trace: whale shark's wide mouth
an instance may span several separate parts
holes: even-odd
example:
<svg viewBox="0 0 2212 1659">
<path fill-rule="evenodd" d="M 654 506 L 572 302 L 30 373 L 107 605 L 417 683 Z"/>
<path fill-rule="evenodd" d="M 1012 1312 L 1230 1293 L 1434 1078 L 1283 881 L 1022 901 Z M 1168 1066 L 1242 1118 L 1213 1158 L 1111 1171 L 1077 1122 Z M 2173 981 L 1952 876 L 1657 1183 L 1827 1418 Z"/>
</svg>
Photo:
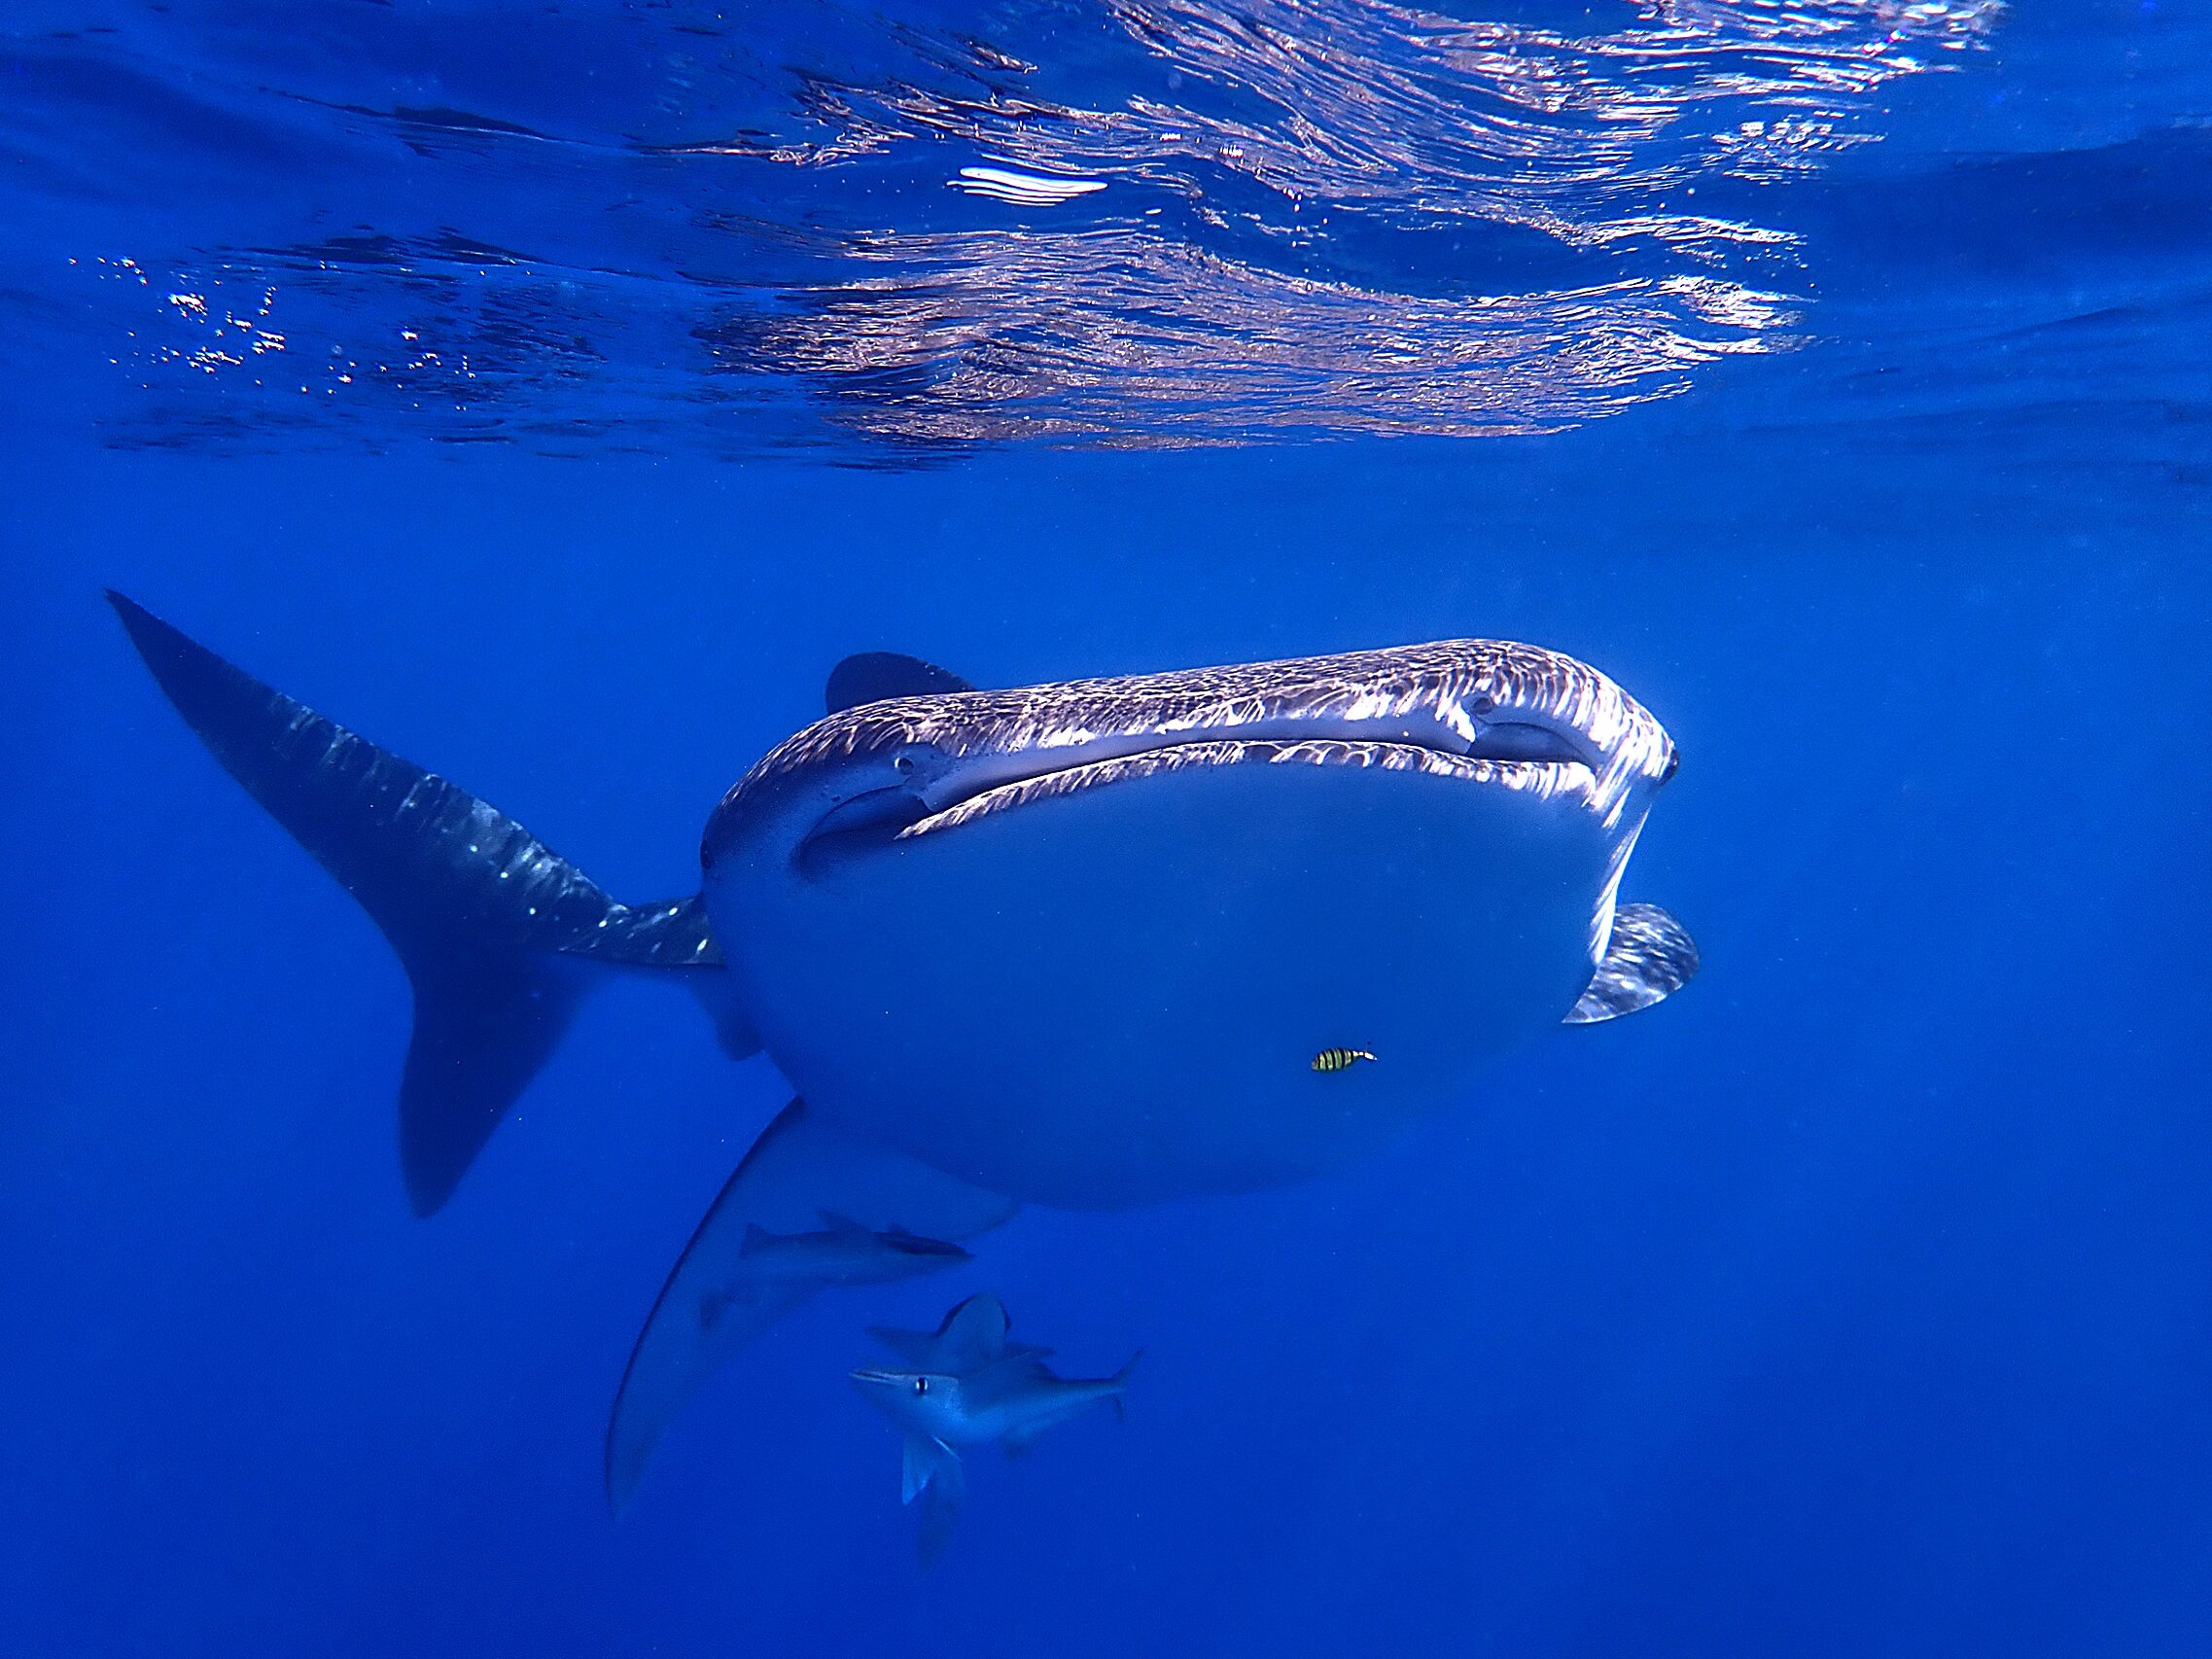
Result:
<svg viewBox="0 0 2212 1659">
<path fill-rule="evenodd" d="M 1509 641 L 1463 639 L 1311 657 L 986 690 L 935 691 L 851 704 L 785 740 L 745 774 L 717 806 L 702 842 L 702 860 L 710 868 L 730 848 L 748 843 L 776 863 L 824 870 L 846 857 L 935 835 L 1048 799 L 1197 768 L 1260 765 L 1419 772 L 1478 787 L 1570 798 L 1613 831 L 1633 833 L 1651 792 L 1671 774 L 1674 748 L 1659 722 L 1602 673 L 1557 651 Z"/>
<path fill-rule="evenodd" d="M 1496 722 L 1463 737 L 1443 727 L 1417 735 L 1396 722 L 1386 736 L 1361 736 L 1351 723 L 1273 723 L 1223 731 L 1129 734 L 1083 744 L 1028 750 L 1014 756 L 985 756 L 951 767 L 930 785 L 881 789 L 843 802 L 815 825 L 796 849 L 797 864 L 810 874 L 865 852 L 949 830 L 1037 802 L 1192 769 L 1254 764 L 1330 766 L 1419 773 L 1548 795 L 1565 789 L 1591 789 L 1603 763 L 1578 735 L 1527 722 Z"/>
<path fill-rule="evenodd" d="M 1589 780 L 1596 774 L 1592 763 L 1566 740 L 1536 726 L 1517 726 L 1488 751 L 1448 749 L 1415 741 L 1318 735 L 1291 737 L 1233 736 L 1164 742 L 1156 746 L 1040 769 L 950 798 L 899 829 L 898 839 L 909 839 L 945 830 L 1031 803 L 1089 790 L 1190 769 L 1253 764 L 1296 764 L 1418 772 L 1525 790 Z"/>
</svg>

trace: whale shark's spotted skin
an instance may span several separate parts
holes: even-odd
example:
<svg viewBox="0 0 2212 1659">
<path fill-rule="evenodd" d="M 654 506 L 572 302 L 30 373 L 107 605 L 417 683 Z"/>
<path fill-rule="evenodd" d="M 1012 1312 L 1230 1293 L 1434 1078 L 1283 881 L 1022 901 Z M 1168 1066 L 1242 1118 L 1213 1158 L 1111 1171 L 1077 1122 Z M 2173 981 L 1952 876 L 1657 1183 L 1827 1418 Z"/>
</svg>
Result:
<svg viewBox="0 0 2212 1659">
<path fill-rule="evenodd" d="M 742 810 L 748 794 L 812 765 L 914 745 L 930 745 L 958 758 L 990 751 L 1044 758 L 1066 750 L 1079 757 L 1134 742 L 1153 750 L 1258 727 L 1339 732 L 1344 744 L 1333 751 L 1291 742 L 1265 759 L 1450 767 L 1450 747 L 1370 761 L 1352 732 L 1387 732 L 1394 724 L 1438 740 L 1469 740 L 1486 722 L 1529 722 L 1577 734 L 1592 761 L 1581 774 L 1521 774 L 1511 767 L 1468 767 L 1470 777 L 1546 791 L 1579 791 L 1590 809 L 1613 822 L 1634 783 L 1663 779 L 1674 754 L 1661 724 L 1605 675 L 1563 653 L 1511 641 L 1464 640 L 1279 661 L 1071 682 L 1014 690 L 976 690 L 886 700 L 841 712 L 787 739 L 762 758 L 725 796 L 721 811 Z M 1166 763 L 1211 763 L 1247 757 L 1214 751 Z M 1113 776 L 1143 776 L 1142 767 Z"/>
</svg>

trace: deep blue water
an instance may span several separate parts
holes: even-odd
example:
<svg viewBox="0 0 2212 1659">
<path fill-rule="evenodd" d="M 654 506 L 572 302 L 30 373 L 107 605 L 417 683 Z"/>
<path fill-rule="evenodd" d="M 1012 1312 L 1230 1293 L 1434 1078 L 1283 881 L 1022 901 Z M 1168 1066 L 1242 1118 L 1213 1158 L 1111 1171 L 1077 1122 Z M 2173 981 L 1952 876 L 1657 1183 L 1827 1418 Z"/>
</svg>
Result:
<svg viewBox="0 0 2212 1659">
<path fill-rule="evenodd" d="M 0 1125 L 0 1648 L 29 1654 L 1257 1652 L 1528 1655 L 2212 1655 L 2212 1090 L 2204 1072 L 2212 615 L 2212 11 L 2185 4 L 1555 4 L 860 7 L 27 1 L 0 21 L 6 728 L 10 1099 Z M 1293 1189 L 1114 1215 L 1028 1211 L 956 1275 L 813 1304 L 727 1368 L 689 1410 L 618 1525 L 600 1496 L 600 1432 L 632 1338 L 677 1250 L 786 1089 L 765 1059 L 731 1065 L 684 1000 L 633 981 L 600 995 L 440 1215 L 409 1215 L 393 1145 L 408 987 L 361 910 L 215 767 L 152 686 L 98 594 L 126 590 L 263 678 L 505 807 L 624 898 L 691 891 L 705 813 L 757 755 L 819 712 L 823 674 L 848 651 L 904 649 L 996 686 L 1472 635 L 1542 641 L 1618 677 L 1684 748 L 1627 884 L 1689 923 L 1703 972 L 1661 1008 L 1544 1041 L 1383 1156 Z M 916 1571 L 893 1432 L 843 1384 L 872 1320 L 918 1324 L 982 1288 L 1084 1376 L 1145 1351 L 1125 1425 L 1098 1412 L 1014 1464 L 984 1457 L 945 1561 Z M 1106 185 L 1054 203 L 952 189 L 966 165 Z"/>
</svg>

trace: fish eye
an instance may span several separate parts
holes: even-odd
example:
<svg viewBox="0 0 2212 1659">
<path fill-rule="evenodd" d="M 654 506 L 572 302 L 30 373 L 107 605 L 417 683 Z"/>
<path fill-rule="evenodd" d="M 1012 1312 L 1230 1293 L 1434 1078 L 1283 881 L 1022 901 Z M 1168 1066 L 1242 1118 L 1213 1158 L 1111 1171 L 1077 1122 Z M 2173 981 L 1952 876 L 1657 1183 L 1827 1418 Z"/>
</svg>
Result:
<svg viewBox="0 0 2212 1659">
<path fill-rule="evenodd" d="M 902 754 L 895 758 L 893 764 L 895 770 L 902 774 L 911 774 L 915 768 L 915 762 L 911 756 Z"/>
<path fill-rule="evenodd" d="M 929 1394 L 930 1379 L 925 1376 L 918 1376 L 914 1379 L 913 1388 L 914 1394 L 919 1396 Z"/>
<path fill-rule="evenodd" d="M 1681 753 L 1677 745 L 1671 753 L 1660 782 L 1664 784 L 1671 780 L 1679 768 Z"/>
</svg>

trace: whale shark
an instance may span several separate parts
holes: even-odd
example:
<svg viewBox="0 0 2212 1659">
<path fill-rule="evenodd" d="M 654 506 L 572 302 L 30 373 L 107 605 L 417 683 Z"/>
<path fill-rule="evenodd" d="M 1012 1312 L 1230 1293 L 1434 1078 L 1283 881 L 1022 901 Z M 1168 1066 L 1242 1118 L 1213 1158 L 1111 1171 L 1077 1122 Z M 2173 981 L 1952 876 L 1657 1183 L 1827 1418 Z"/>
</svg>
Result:
<svg viewBox="0 0 2212 1659">
<path fill-rule="evenodd" d="M 1009 1343 L 1007 1314 L 997 1297 L 981 1292 L 950 1309 L 934 1333 L 877 1328 L 872 1333 L 900 1359 L 898 1367 L 865 1366 L 849 1374 L 860 1395 L 891 1419 L 903 1432 L 901 1502 L 918 1507 L 917 1547 L 922 1566 L 930 1566 L 949 1537 L 966 1493 L 961 1452 L 999 1443 L 1011 1458 L 1024 1455 L 1043 1433 L 1107 1399 L 1119 1410 L 1137 1360 L 1133 1359 L 1109 1378 L 1061 1378 L 1042 1362 L 1049 1350 Z"/>
<path fill-rule="evenodd" d="M 981 688 L 944 668 L 888 651 L 848 657 L 830 673 L 823 715 L 761 756 L 706 816 L 699 891 L 640 904 L 618 900 L 504 812 L 262 683 L 121 594 L 109 599 L 167 698 L 224 766 L 364 906 L 394 947 L 413 988 L 414 1025 L 398 1090 L 401 1168 L 418 1213 L 441 1207 L 597 982 L 645 974 L 688 990 L 733 1058 L 772 1062 L 795 1097 L 760 1133 L 680 1255 L 637 1339 L 611 1412 L 604 1475 L 615 1509 L 627 1502 L 662 1431 L 708 1374 L 799 1300 L 827 1285 L 929 1270 L 1028 1204 L 1104 1210 L 1282 1185 L 1357 1159 L 1421 1116 L 1478 1099 L 1485 1071 L 1551 1027 L 1602 1022 L 1657 1004 L 1696 972 L 1696 945 L 1664 909 L 1619 899 L 1631 853 L 1680 755 L 1660 722 L 1598 669 L 1542 646 L 1478 639 L 1008 688 Z M 769 1269 L 810 1255 L 842 1261 L 837 1271 Z M 1359 1054 L 1361 1064 L 1317 1069 L 1330 1051 Z"/>
</svg>

